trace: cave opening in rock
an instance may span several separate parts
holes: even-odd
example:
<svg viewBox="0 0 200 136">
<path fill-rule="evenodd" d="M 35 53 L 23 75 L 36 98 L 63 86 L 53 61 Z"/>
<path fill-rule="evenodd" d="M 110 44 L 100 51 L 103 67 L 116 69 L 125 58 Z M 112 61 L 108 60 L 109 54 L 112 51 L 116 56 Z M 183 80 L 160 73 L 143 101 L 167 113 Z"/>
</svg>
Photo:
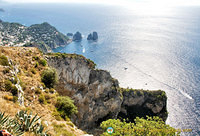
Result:
<svg viewBox="0 0 200 136">
<path fill-rule="evenodd" d="M 124 112 L 120 111 L 118 115 L 118 119 L 122 120 L 124 119 L 128 122 L 134 122 L 134 119 L 137 117 L 142 117 L 146 118 L 146 116 L 156 116 L 151 110 L 142 106 L 138 105 L 133 105 L 135 106 L 125 106 L 124 108 L 126 112 L 126 113 L 123 111 Z"/>
<path fill-rule="evenodd" d="M 113 117 L 112 113 L 110 113 L 105 116 L 101 118 L 100 118 L 96 121 L 95 122 L 96 126 L 99 127 L 102 122 L 108 120 L 109 119 L 113 119 Z"/>
</svg>

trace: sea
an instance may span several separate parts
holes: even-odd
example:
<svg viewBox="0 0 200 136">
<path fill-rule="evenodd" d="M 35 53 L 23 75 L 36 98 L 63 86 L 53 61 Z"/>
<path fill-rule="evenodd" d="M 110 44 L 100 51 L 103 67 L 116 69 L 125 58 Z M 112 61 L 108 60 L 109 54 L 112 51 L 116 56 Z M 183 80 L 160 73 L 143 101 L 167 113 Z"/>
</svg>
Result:
<svg viewBox="0 0 200 136">
<path fill-rule="evenodd" d="M 47 22 L 56 27 L 61 32 L 65 34 L 70 33 L 81 32 L 84 39 L 80 42 L 74 42 L 64 47 L 54 49 L 54 52 L 58 52 L 82 54 L 96 63 L 98 69 L 103 69 L 109 71 L 113 77 L 119 80 L 121 87 L 129 88 L 155 90 L 160 89 L 166 91 L 168 99 L 167 104 L 167 109 L 169 113 L 166 123 L 173 127 L 181 129 L 189 129 L 192 131 L 183 133 L 181 135 L 190 136 L 196 136 L 200 135 L 200 7 L 196 6 L 186 6 L 146 8 L 132 5 L 126 6 L 98 4 L 66 4 L 14 4 L 0 5 L 6 12 L 0 12 L 0 19 L 4 21 L 13 22 L 17 22 L 27 26 L 40 23 Z M 87 41 L 87 35 L 94 31 L 98 32 L 99 39 L 95 42 Z"/>
</svg>

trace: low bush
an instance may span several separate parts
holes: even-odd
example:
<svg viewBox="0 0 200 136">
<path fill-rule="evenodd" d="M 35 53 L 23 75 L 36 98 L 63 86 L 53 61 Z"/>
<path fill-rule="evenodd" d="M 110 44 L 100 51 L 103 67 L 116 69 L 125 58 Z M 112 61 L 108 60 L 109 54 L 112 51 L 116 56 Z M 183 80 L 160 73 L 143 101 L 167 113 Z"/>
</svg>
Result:
<svg viewBox="0 0 200 136">
<path fill-rule="evenodd" d="M 9 64 L 8 60 L 6 56 L 2 55 L 1 57 L 0 55 L 0 65 L 7 66 L 9 66 Z"/>
<path fill-rule="evenodd" d="M 18 100 L 18 97 L 17 96 L 13 96 L 13 101 L 15 104 Z"/>
<path fill-rule="evenodd" d="M 9 68 L 5 68 L 3 71 L 4 74 L 6 74 L 10 72 L 10 69 Z"/>
<path fill-rule="evenodd" d="M 4 83 L 5 85 L 5 89 L 6 91 L 10 91 L 12 88 L 12 82 L 10 80 L 6 80 Z"/>
<path fill-rule="evenodd" d="M 36 88 L 35 93 L 36 94 L 41 94 L 42 92 L 42 90 L 38 88 Z"/>
<path fill-rule="evenodd" d="M 33 55 L 32 60 L 39 60 L 39 57 L 38 56 L 34 56 Z"/>
<path fill-rule="evenodd" d="M 74 104 L 74 101 L 70 98 L 66 96 L 61 96 L 57 98 L 57 100 L 56 107 L 61 116 L 61 117 L 65 119 L 66 117 L 70 117 L 72 114 L 76 114 L 78 111 L 77 112 L 77 108 Z"/>
<path fill-rule="evenodd" d="M 39 99 L 38 97 L 39 102 L 43 104 L 47 104 L 45 97 L 43 94 L 40 94 Z"/>
<path fill-rule="evenodd" d="M 40 65 L 39 64 L 37 61 L 35 64 L 35 68 L 36 68 Z"/>
<path fill-rule="evenodd" d="M 170 127 L 170 126 L 165 124 L 159 117 L 148 117 L 147 115 L 147 119 L 137 117 L 134 121 L 136 122 L 134 123 L 128 123 L 124 121 L 120 121 L 119 119 L 110 119 L 101 123 L 101 127 L 104 131 L 105 132 L 101 135 L 104 136 L 111 136 L 106 131 L 108 127 L 112 127 L 114 129 L 114 133 L 113 131 L 112 136 L 117 136 L 121 135 L 130 136 L 178 136 L 180 135 L 180 131 L 179 131 L 174 128 Z"/>
<path fill-rule="evenodd" d="M 6 91 L 10 91 L 13 95 L 13 96 L 17 96 L 18 92 L 18 90 L 16 86 L 12 84 L 13 83 L 9 80 L 6 80 L 4 84 L 5 84 L 5 89 Z"/>
<path fill-rule="evenodd" d="M 11 91 L 11 93 L 14 95 L 12 96 L 17 96 L 18 95 L 18 91 L 17 87 L 13 85 Z"/>
<path fill-rule="evenodd" d="M 44 59 L 40 59 L 39 62 L 39 64 L 43 65 L 41 66 L 46 66 L 47 65 L 47 61 Z"/>
<path fill-rule="evenodd" d="M 41 76 L 41 80 L 45 85 L 45 86 L 49 88 L 53 88 L 54 86 L 57 82 L 57 74 L 55 70 L 56 69 L 49 68 L 43 71 Z"/>
<path fill-rule="evenodd" d="M 31 72 L 34 74 L 36 74 L 36 70 L 33 68 L 32 67 Z"/>
</svg>

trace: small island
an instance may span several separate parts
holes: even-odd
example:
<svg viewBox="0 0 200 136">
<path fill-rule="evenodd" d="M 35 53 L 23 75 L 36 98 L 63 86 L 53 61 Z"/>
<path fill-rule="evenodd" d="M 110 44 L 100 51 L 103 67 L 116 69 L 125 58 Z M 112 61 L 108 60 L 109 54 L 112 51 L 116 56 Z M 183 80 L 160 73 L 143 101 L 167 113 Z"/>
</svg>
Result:
<svg viewBox="0 0 200 136">
<path fill-rule="evenodd" d="M 73 41 L 76 41 L 77 42 L 82 40 L 82 35 L 79 31 L 77 32 L 73 35 Z"/>
<path fill-rule="evenodd" d="M 87 40 L 92 41 L 97 41 L 98 39 L 98 33 L 96 32 L 92 32 L 94 33 L 90 33 L 87 38 Z"/>
</svg>

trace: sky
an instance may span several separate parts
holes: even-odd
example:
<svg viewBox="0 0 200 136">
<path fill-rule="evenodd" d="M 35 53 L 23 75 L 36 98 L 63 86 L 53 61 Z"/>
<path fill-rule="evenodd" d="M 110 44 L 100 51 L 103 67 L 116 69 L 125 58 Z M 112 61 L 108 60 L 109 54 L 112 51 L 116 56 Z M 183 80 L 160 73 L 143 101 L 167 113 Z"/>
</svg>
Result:
<svg viewBox="0 0 200 136">
<path fill-rule="evenodd" d="M 163 5 L 200 5 L 200 0 L 0 0 L 0 2 L 3 1 L 11 3 L 98 3 L 107 4 L 116 5 L 114 4 L 121 5 L 126 5 L 142 3 L 142 4 Z"/>
</svg>

